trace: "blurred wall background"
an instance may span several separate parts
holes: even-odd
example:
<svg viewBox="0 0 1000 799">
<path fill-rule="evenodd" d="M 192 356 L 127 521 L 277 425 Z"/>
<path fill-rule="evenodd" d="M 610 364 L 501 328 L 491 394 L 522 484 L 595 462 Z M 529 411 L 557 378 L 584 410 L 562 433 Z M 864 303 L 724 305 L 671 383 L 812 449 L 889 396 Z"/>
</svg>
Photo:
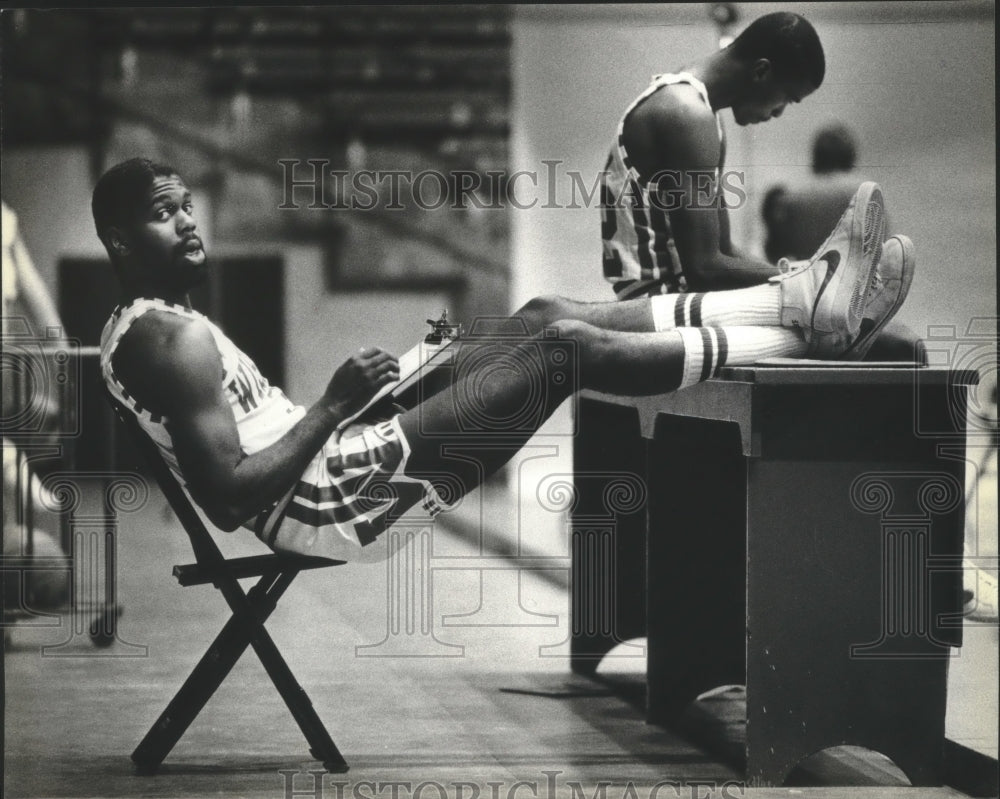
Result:
<svg viewBox="0 0 1000 799">
<path fill-rule="evenodd" d="M 503 312 L 538 293 L 554 292 L 588 300 L 612 297 L 600 274 L 597 207 L 579 193 L 573 208 L 571 171 L 587 191 L 594 185 L 620 114 L 654 73 L 675 70 L 719 45 L 707 3 L 673 5 L 610 5 L 291 8 L 9 12 L 3 14 L 3 197 L 19 214 L 27 245 L 55 295 L 59 296 L 59 262 L 104 259 L 90 220 L 90 189 L 101 169 L 126 156 L 148 154 L 177 164 L 194 189 L 211 255 L 235 262 L 262 255 L 280 260 L 285 329 L 279 331 L 286 386 L 297 401 L 310 402 L 347 351 L 368 341 L 401 351 L 412 344 L 425 319 L 447 305 L 462 317 Z M 900 318 L 923 333 L 931 325 L 951 325 L 961 334 L 973 317 L 996 314 L 994 4 L 978 0 L 947 3 L 805 3 L 794 6 L 816 24 L 827 52 L 827 79 L 819 91 L 773 123 L 740 130 L 725 111 L 730 169 L 745 173 L 747 203 L 732 214 L 737 243 L 761 251 L 760 202 L 768 186 L 807 175 L 811 136 L 823 124 L 837 119 L 851 125 L 860 140 L 859 173 L 883 183 L 894 228 L 913 237 L 918 248 L 919 275 Z M 499 186 L 525 171 L 512 185 L 525 209 L 384 207 L 369 212 L 280 210 L 282 173 L 278 159 L 325 159 L 331 168 L 500 174 Z M 790 5 L 738 3 L 735 33 L 757 15 Z M 241 286 L 228 278 L 204 299 L 210 311 Z M 489 205 L 491 192 L 484 180 L 479 203 Z"/>
<path fill-rule="evenodd" d="M 510 9 L 503 6 L 210 8 L 79 11 L 14 11 L 3 14 L 3 197 L 18 213 L 28 246 L 59 304 L 70 332 L 93 344 L 117 291 L 90 219 L 90 188 L 104 168 L 138 154 L 175 165 L 193 190 L 200 231 L 216 265 L 208 286 L 194 297 L 196 306 L 232 324 L 258 318 L 232 337 L 258 360 L 275 364 L 267 373 L 300 402 L 312 401 L 347 354 L 363 344 L 377 344 L 398 352 L 412 346 L 426 328 L 424 320 L 449 307 L 453 318 L 506 313 L 509 293 L 509 223 L 503 211 L 483 212 L 491 190 L 482 176 L 504 174 L 508 164 Z M 281 311 L 266 330 L 259 304 L 278 301 Z M 418 203 L 407 180 L 426 173 Z M 387 169 L 401 173 L 396 184 L 381 177 Z M 368 175 L 359 188 L 343 178 Z M 307 183 L 288 191 L 287 179 Z"/>
</svg>

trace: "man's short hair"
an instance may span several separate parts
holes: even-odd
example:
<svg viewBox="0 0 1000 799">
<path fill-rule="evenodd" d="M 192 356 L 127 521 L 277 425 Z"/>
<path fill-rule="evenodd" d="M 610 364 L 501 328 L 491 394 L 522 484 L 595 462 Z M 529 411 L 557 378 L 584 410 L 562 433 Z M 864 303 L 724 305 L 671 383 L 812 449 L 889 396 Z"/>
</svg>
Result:
<svg viewBox="0 0 1000 799">
<path fill-rule="evenodd" d="M 812 25 L 804 17 L 788 12 L 775 12 L 756 19 L 729 45 L 734 55 L 747 63 L 763 58 L 772 63 L 782 78 L 800 74 L 808 79 L 815 89 L 821 85 L 825 74 L 825 57 L 819 37 Z"/>
<path fill-rule="evenodd" d="M 856 159 L 856 144 L 854 136 L 848 127 L 840 124 L 835 124 L 822 129 L 817 134 L 813 142 L 812 155 L 812 166 L 814 173 L 823 174 L 841 171 L 849 171 L 854 168 Z"/>
<path fill-rule="evenodd" d="M 98 237 L 108 247 L 105 237 L 109 228 L 116 225 L 126 225 L 134 221 L 146 198 L 155 178 L 173 176 L 179 174 L 173 167 L 152 161 L 147 158 L 132 158 L 109 168 L 99 179 L 92 193 L 92 212 Z"/>
</svg>

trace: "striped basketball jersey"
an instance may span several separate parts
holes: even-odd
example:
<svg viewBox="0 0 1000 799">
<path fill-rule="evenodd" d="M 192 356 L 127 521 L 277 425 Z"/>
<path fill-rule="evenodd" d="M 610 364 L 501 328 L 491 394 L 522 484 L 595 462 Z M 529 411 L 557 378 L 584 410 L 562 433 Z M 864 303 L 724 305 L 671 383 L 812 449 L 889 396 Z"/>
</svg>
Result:
<svg viewBox="0 0 1000 799">
<path fill-rule="evenodd" d="M 235 417 L 241 449 L 248 455 L 270 446 L 288 432 L 305 414 L 304 408 L 293 404 L 279 388 L 270 385 L 250 358 L 244 353 L 213 323 L 204 315 L 180 305 L 153 298 L 139 298 L 127 305 L 116 308 L 102 331 L 100 364 L 103 379 L 114 398 L 134 413 L 144 431 L 157 445 L 164 459 L 181 484 L 186 485 L 179 468 L 168 429 L 169 419 L 145 409 L 118 379 L 114 372 L 112 360 L 119 344 L 134 322 L 147 312 L 156 311 L 172 314 L 206 326 L 211 334 L 221 357 L 223 394 Z"/>
<path fill-rule="evenodd" d="M 282 499 L 243 524 L 273 549 L 348 561 L 385 558 L 386 549 L 371 546 L 389 526 L 403 518 L 427 520 L 448 506 L 430 480 L 405 475 L 410 449 L 397 416 L 371 424 L 357 423 L 332 433 Z M 305 409 L 292 403 L 279 388 L 270 385 L 251 360 L 219 328 L 199 312 L 157 299 L 142 298 L 115 310 L 101 334 L 101 376 L 116 400 L 135 414 L 142 429 L 152 439 L 181 486 L 185 486 L 169 431 L 170 420 L 143 407 L 115 375 L 112 361 L 116 349 L 133 323 L 144 314 L 155 310 L 177 315 L 208 327 L 220 354 L 222 390 L 235 419 L 241 450 L 249 456 L 280 440 L 305 414 Z"/>
<path fill-rule="evenodd" d="M 605 279 L 611 282 L 619 299 L 687 291 L 687 285 L 671 227 L 668 211 L 650 200 L 650 186 L 644 181 L 630 161 L 624 145 L 623 135 L 625 122 L 635 108 L 656 92 L 668 86 L 686 84 L 695 88 L 705 103 L 710 106 L 706 86 L 688 72 L 655 76 L 647 89 L 629 105 L 622 117 L 602 175 L 601 196 L 603 257 L 603 272 Z M 725 145 L 721 122 L 717 113 L 716 124 L 721 148 Z M 715 186 L 719 184 L 719 165 L 716 165 Z"/>
</svg>

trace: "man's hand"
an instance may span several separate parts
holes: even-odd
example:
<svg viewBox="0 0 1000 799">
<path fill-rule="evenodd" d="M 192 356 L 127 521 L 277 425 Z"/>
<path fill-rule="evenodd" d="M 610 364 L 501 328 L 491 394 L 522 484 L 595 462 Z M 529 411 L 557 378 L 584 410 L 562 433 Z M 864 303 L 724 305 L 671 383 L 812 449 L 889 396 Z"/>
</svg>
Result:
<svg viewBox="0 0 1000 799">
<path fill-rule="evenodd" d="M 360 351 L 346 360 L 335 372 L 324 393 L 323 400 L 331 412 L 340 418 L 346 418 L 358 411 L 383 387 L 399 379 L 399 364 L 396 358 L 380 348 L 367 348 Z"/>
</svg>

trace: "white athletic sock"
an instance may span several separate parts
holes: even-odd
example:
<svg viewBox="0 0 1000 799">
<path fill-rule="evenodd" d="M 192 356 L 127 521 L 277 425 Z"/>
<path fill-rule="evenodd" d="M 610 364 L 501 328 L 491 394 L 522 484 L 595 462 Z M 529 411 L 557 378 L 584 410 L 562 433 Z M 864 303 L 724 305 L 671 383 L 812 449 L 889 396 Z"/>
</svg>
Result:
<svg viewBox="0 0 1000 799">
<path fill-rule="evenodd" d="M 781 304 L 780 284 L 768 283 L 753 287 L 727 291 L 657 295 L 650 299 L 655 331 L 685 327 L 720 326 L 780 326 Z"/>
<path fill-rule="evenodd" d="M 801 332 L 797 329 L 777 327 L 738 326 L 719 329 L 725 338 L 727 351 L 723 365 L 735 366 L 752 364 L 766 358 L 783 357 L 803 357 L 807 351 L 807 345 Z"/>
<path fill-rule="evenodd" d="M 688 387 L 716 375 L 723 366 L 749 365 L 765 358 L 776 357 L 800 357 L 806 354 L 807 345 L 799 331 L 780 327 L 734 326 L 730 327 L 678 327 L 674 331 L 681 336 L 685 351 L 683 374 L 680 388 Z"/>
<path fill-rule="evenodd" d="M 682 378 L 679 389 L 691 386 L 708 379 L 711 375 L 712 353 L 712 345 L 708 337 L 708 329 L 702 328 L 678 327 L 675 332 L 680 335 L 684 348 L 684 360 Z M 706 369 L 706 359 L 708 368 Z"/>
</svg>

